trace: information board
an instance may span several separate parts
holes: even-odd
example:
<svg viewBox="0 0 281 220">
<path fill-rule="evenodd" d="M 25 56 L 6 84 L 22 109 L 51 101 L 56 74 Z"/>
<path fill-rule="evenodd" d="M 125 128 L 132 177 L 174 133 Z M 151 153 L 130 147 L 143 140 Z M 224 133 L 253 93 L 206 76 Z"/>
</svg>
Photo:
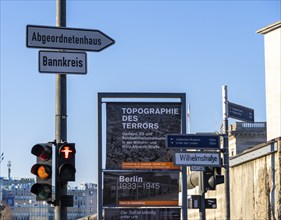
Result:
<svg viewBox="0 0 281 220">
<path fill-rule="evenodd" d="M 169 133 L 181 133 L 181 103 L 135 103 L 131 102 L 127 103 L 123 102 L 119 103 L 107 103 L 106 108 L 107 119 L 106 132 L 107 141 L 106 148 L 106 169 L 116 170 L 129 169 L 179 169 L 179 167 L 175 167 L 173 163 L 173 158 L 174 150 L 165 148 L 165 135 Z"/>
<path fill-rule="evenodd" d="M 104 212 L 105 218 L 107 220 L 180 220 L 181 218 L 181 212 L 180 208 L 153 208 L 147 209 L 149 208 L 141 209 L 131 209 L 133 208 L 123 209 L 125 208 L 119 209 L 108 208 L 104 209 L 105 213 Z"/>
<path fill-rule="evenodd" d="M 130 207 L 135 206 L 178 206 L 179 182 L 179 172 L 174 172 L 170 171 L 162 172 L 161 171 L 157 172 L 105 172 L 104 174 L 103 205 L 108 207 L 117 206 L 125 206 Z"/>
</svg>

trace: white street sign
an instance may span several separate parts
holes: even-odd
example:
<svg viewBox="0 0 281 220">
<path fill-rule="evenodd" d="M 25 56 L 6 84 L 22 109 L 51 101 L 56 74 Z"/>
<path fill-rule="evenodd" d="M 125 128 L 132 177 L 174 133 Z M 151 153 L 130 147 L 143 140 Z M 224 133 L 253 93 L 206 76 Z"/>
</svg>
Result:
<svg viewBox="0 0 281 220">
<path fill-rule="evenodd" d="M 219 167 L 221 166 L 221 162 L 220 153 L 218 152 L 199 152 L 194 151 L 190 152 L 176 152 L 174 155 L 174 164 L 177 166 L 206 166 Z"/>
<path fill-rule="evenodd" d="M 191 166 L 190 169 L 192 171 L 205 171 L 205 166 Z"/>
<path fill-rule="evenodd" d="M 49 51 L 39 51 L 39 72 L 44 73 L 65 73 L 82 74 L 86 74 L 87 72 L 87 66 L 86 53 L 84 52 L 71 52 Z"/>
<path fill-rule="evenodd" d="M 57 27 L 43 26 L 27 25 L 27 31 L 26 46 L 30 48 L 40 48 L 59 49 L 72 50 L 95 51 L 100 51 L 111 45 L 115 43 L 115 41 L 100 31 L 98 30 L 83 29 L 73 28 Z"/>
</svg>

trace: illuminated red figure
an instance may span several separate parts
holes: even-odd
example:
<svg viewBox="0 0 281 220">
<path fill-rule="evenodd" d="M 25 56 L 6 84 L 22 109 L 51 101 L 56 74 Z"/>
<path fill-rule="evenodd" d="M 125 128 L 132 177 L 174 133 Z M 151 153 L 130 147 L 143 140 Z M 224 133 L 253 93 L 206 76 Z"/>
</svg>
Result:
<svg viewBox="0 0 281 220">
<path fill-rule="evenodd" d="M 71 150 L 69 146 L 64 146 L 62 150 L 61 151 L 63 154 L 64 152 L 64 158 L 67 159 L 71 157 L 73 152 L 73 150 Z"/>
</svg>

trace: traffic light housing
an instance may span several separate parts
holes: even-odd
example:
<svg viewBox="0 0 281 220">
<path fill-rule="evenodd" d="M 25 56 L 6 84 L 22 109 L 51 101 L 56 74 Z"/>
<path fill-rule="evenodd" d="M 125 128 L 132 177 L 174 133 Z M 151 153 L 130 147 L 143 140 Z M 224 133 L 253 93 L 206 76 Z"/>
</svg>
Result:
<svg viewBox="0 0 281 220">
<path fill-rule="evenodd" d="M 39 143 L 41 144 L 37 144 L 32 147 L 31 153 L 37 157 L 36 164 L 33 165 L 31 169 L 31 173 L 37 176 L 36 178 L 36 182 L 31 188 L 31 192 L 36 195 L 36 200 L 39 201 L 52 201 L 52 143 Z"/>
<path fill-rule="evenodd" d="M 213 167 L 206 167 L 206 169 L 203 174 L 204 189 L 205 193 L 207 190 L 216 190 L 216 185 L 218 185 L 224 183 L 224 177 L 225 176 L 221 175 L 221 168 Z"/>
<path fill-rule="evenodd" d="M 57 159 L 58 179 L 59 182 L 63 182 L 64 183 L 70 181 L 75 181 L 75 175 L 76 171 L 75 164 L 75 156 L 76 152 L 75 145 L 74 143 L 59 143 L 58 146 Z"/>
</svg>

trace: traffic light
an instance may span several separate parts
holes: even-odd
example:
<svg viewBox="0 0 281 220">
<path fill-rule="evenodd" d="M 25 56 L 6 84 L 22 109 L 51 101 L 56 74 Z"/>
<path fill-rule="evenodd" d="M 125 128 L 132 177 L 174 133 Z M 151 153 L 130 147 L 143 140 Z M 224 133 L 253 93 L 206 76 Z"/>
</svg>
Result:
<svg viewBox="0 0 281 220">
<path fill-rule="evenodd" d="M 36 182 L 31 188 L 31 192 L 36 195 L 36 200 L 39 201 L 52 201 L 52 143 L 40 143 L 42 144 L 37 144 L 32 147 L 31 153 L 37 157 L 36 164 L 33 165 L 31 169 L 31 173 L 37 176 L 36 178 Z"/>
<path fill-rule="evenodd" d="M 221 175 L 221 168 L 206 167 L 206 169 L 203 174 L 204 187 L 204 191 L 211 190 L 215 190 L 217 185 L 224 183 L 224 177 L 225 176 Z"/>
<path fill-rule="evenodd" d="M 58 170 L 58 181 L 61 182 L 75 181 L 75 175 L 76 171 L 75 164 L 75 156 L 76 152 L 75 145 L 74 143 L 59 143 L 58 146 L 57 166 Z"/>
</svg>

